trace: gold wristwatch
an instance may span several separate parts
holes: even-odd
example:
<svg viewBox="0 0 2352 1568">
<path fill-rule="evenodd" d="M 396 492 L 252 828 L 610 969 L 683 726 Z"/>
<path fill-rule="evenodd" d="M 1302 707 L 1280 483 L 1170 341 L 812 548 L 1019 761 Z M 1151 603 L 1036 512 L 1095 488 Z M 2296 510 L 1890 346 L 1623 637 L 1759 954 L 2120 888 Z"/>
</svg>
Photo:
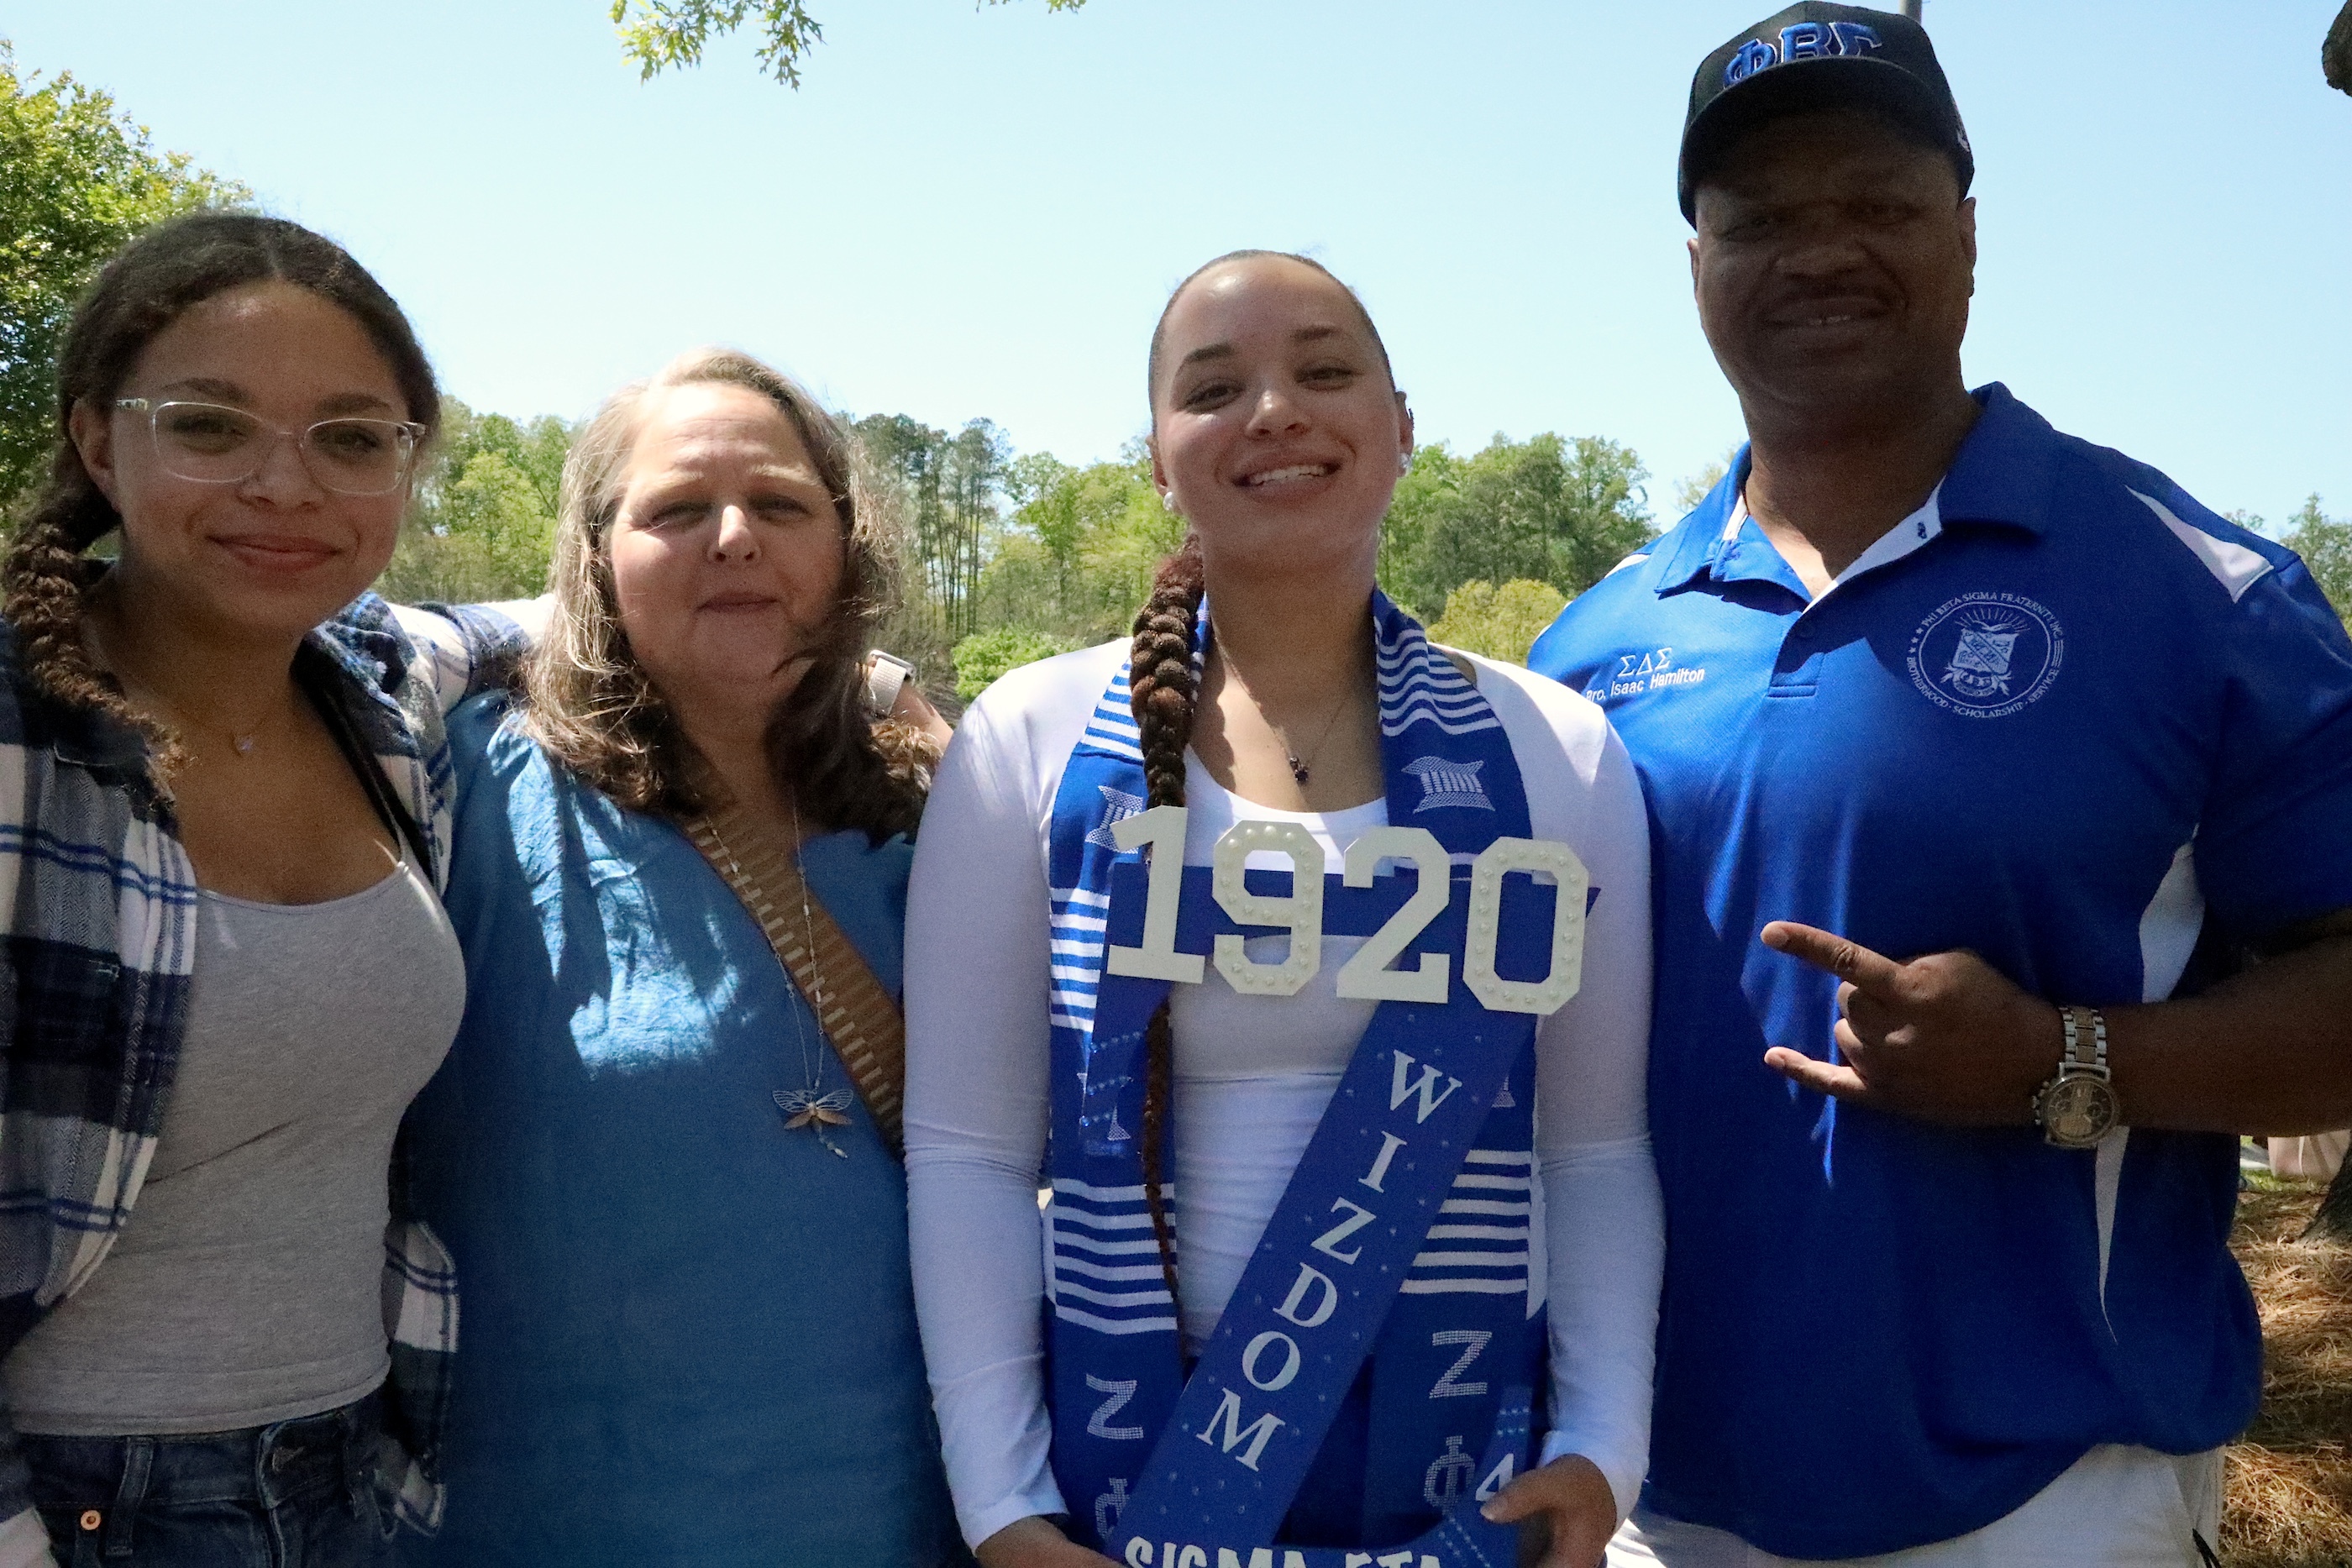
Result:
<svg viewBox="0 0 2352 1568">
<path fill-rule="evenodd" d="M 2111 1081 L 2106 1019 L 2100 1009 L 2069 1006 L 2060 1009 L 2066 1046 L 2056 1073 L 2035 1092 L 2032 1112 L 2047 1143 L 2061 1149 L 2081 1150 L 2094 1147 L 2121 1123 L 2119 1103 Z"/>
</svg>

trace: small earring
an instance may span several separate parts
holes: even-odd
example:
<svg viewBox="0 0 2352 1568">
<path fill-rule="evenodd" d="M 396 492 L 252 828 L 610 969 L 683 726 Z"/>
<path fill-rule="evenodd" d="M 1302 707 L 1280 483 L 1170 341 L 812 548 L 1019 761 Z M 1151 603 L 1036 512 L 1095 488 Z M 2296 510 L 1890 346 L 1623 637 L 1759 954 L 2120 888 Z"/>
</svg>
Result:
<svg viewBox="0 0 2352 1568">
<path fill-rule="evenodd" d="M 1400 453 L 1400 473 L 1409 473 L 1412 465 L 1413 453 L 1409 449 Z"/>
<path fill-rule="evenodd" d="M 1171 515 L 1177 514 L 1178 509 L 1176 500 L 1172 489 L 1161 491 L 1161 500 L 1164 510 Z"/>
</svg>

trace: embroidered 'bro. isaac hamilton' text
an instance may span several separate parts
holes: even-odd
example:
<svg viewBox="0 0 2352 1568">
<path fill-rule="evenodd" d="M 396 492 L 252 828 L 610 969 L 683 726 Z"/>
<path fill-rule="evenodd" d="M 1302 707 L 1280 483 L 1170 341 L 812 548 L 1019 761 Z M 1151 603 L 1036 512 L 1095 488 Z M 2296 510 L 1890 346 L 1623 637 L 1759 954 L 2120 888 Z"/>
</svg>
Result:
<svg viewBox="0 0 2352 1568">
<path fill-rule="evenodd" d="M 1664 645 L 1652 650 L 1621 654 L 1615 669 L 1594 681 L 1585 695 L 1599 702 L 1699 685 L 1706 678 L 1706 668 L 1676 666 L 1673 648 Z"/>
</svg>

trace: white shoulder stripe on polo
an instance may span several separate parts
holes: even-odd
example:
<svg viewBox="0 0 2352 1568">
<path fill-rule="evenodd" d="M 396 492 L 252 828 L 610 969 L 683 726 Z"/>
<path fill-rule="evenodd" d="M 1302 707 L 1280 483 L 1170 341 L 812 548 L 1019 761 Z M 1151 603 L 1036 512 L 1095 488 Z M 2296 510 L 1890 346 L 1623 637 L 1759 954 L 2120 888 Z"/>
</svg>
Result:
<svg viewBox="0 0 2352 1568">
<path fill-rule="evenodd" d="M 2135 490 L 2130 493 L 2147 506 L 2163 523 L 2201 561 L 2230 595 L 2234 604 L 2254 583 L 2273 570 L 2272 563 L 2255 550 L 2217 537 L 2185 521 L 2157 498 Z"/>
<path fill-rule="evenodd" d="M 1646 562 L 1652 557 L 1646 552 L 1636 552 L 1626 557 L 1611 569 L 1606 575 L 1612 576 L 1619 572 Z"/>
</svg>

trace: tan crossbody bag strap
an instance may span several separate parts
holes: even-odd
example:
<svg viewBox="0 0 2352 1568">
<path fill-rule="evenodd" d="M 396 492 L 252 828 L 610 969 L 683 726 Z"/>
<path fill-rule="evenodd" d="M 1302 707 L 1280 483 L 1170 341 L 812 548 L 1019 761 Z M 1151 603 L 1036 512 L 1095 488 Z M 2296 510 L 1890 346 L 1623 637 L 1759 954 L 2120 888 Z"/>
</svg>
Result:
<svg viewBox="0 0 2352 1568">
<path fill-rule="evenodd" d="M 740 810 L 731 810 L 691 819 L 682 824 L 688 839 L 730 885 L 761 930 L 850 1076 L 892 1156 L 903 1157 L 903 1101 L 906 1068 L 904 1022 L 899 1008 L 805 882 L 789 834 Z"/>
</svg>

